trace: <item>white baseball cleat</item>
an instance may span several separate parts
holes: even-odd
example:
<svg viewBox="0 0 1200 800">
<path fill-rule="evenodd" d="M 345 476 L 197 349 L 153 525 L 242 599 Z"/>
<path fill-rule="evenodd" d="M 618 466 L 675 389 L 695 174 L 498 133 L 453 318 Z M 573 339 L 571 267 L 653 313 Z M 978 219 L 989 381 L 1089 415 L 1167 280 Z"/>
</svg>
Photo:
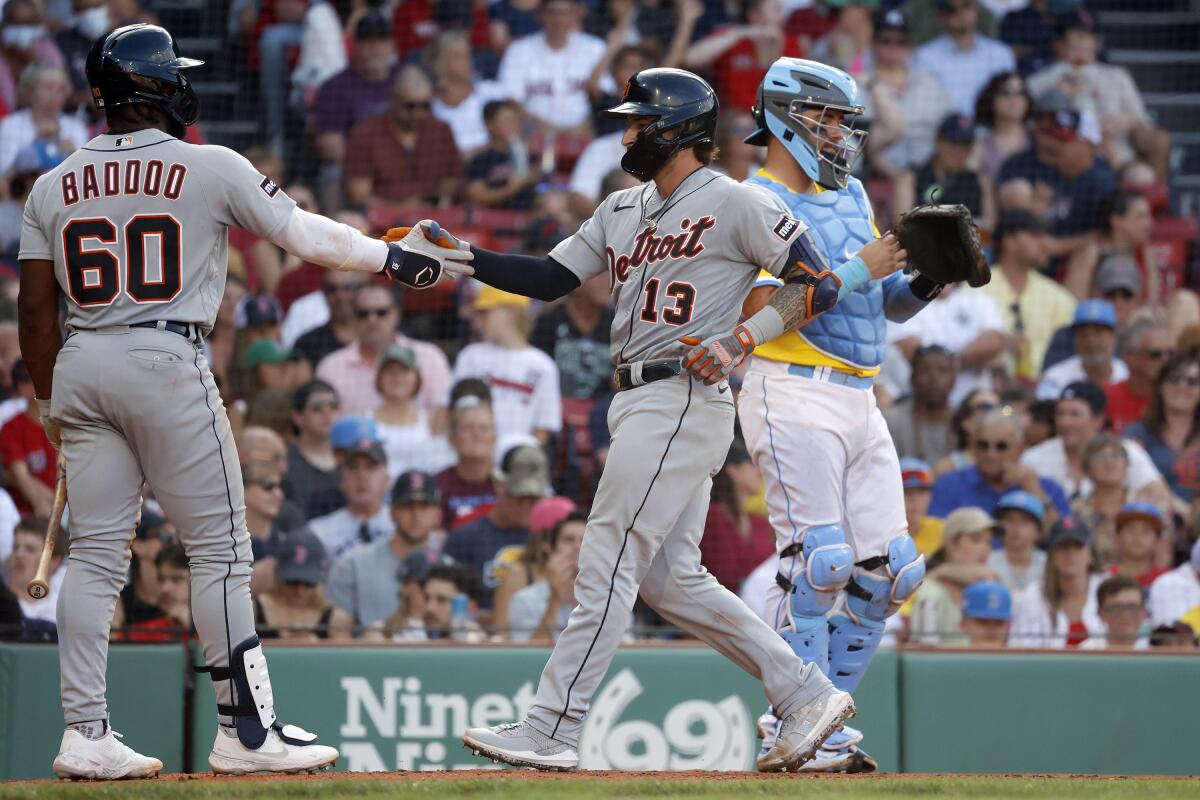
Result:
<svg viewBox="0 0 1200 800">
<path fill-rule="evenodd" d="M 830 687 L 828 691 L 813 702 L 797 710 L 782 720 L 774 747 L 755 762 L 759 772 L 785 772 L 798 770 L 802 765 L 812 759 L 825 741 L 842 727 L 846 720 L 855 715 L 855 706 L 849 693 L 839 691 Z"/>
<path fill-rule="evenodd" d="M 568 744 L 544 735 L 525 722 L 501 725 L 489 728 L 484 727 L 468 729 L 463 736 L 464 745 L 478 755 L 514 766 L 551 771 L 566 771 L 575 769 L 578 765 L 578 752 Z"/>
<path fill-rule="evenodd" d="M 138 753 L 120 741 L 120 734 L 110 729 L 104 736 L 98 739 L 89 739 L 76 730 L 68 728 L 64 733 L 58 754 L 53 763 L 53 771 L 60 778 L 76 780 L 112 780 L 146 778 L 156 777 L 163 768 L 162 761 Z"/>
<path fill-rule="evenodd" d="M 235 731 L 219 726 L 208 761 L 211 769 L 217 774 L 287 773 L 314 772 L 336 764 L 340 754 L 336 748 L 315 743 L 316 737 L 294 726 L 288 725 L 282 727 L 274 726 L 268 730 L 263 744 L 257 750 L 246 747 L 240 740 Z"/>
</svg>

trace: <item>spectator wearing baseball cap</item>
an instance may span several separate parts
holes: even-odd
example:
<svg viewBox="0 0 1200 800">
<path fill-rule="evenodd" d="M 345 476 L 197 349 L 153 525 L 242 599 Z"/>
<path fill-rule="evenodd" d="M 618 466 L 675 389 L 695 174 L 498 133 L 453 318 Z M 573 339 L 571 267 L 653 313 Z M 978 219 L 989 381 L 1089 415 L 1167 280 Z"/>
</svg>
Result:
<svg viewBox="0 0 1200 800">
<path fill-rule="evenodd" d="M 1105 150 L 1112 164 L 1118 169 L 1136 158 L 1149 162 L 1160 180 L 1166 179 L 1170 139 L 1167 133 L 1154 125 L 1136 85 L 1126 68 L 1099 60 L 1100 45 L 1096 31 L 1096 20 L 1092 13 L 1081 7 L 1056 16 L 1056 59 L 1054 63 L 1030 76 L 1031 91 L 1036 95 L 1051 91 L 1062 91 L 1074 98 L 1082 111 L 1092 114 L 1109 133 L 1105 142 Z"/>
<path fill-rule="evenodd" d="M 1144 447 L 1174 494 L 1187 501 L 1194 500 L 1195 490 L 1191 482 L 1182 476 L 1178 465 L 1189 448 L 1196 445 L 1200 436 L 1200 360 L 1194 350 L 1169 356 L 1155 376 L 1151 400 L 1141 420 L 1130 425 L 1125 432 L 1127 437 Z"/>
<path fill-rule="evenodd" d="M 261 593 L 254 598 L 255 622 L 256 631 L 261 639 L 287 639 L 295 641 L 350 638 L 354 622 L 347 613 L 327 602 L 320 585 L 328 563 L 326 552 L 319 538 L 304 527 L 288 534 L 280 546 L 274 584 L 268 591 Z"/>
<path fill-rule="evenodd" d="M 1107 403 L 1106 395 L 1097 385 L 1082 380 L 1064 388 L 1056 404 L 1055 417 L 1056 436 L 1026 450 L 1021 456 L 1020 463 L 1033 469 L 1040 477 L 1052 480 L 1062 486 L 1070 496 L 1087 496 L 1092 492 L 1093 483 L 1086 475 L 1084 458 L 1089 442 L 1105 428 Z M 1127 438 L 1120 438 L 1129 460 L 1125 483 L 1126 487 L 1144 499 L 1166 498 L 1169 490 L 1148 454 L 1139 444 Z"/>
<path fill-rule="evenodd" d="M 484 378 L 490 387 L 497 437 L 502 440 L 514 435 L 534 435 L 543 445 L 562 428 L 562 406 L 558 366 L 550 356 L 528 343 L 531 325 L 530 299 L 483 284 L 471 305 L 474 312 L 473 324 L 483 340 L 464 347 L 455 361 L 453 376 L 456 381 L 470 377 Z"/>
<path fill-rule="evenodd" d="M 1098 613 L 1097 590 L 1104 577 L 1097 565 L 1089 529 L 1074 517 L 1066 517 L 1053 524 L 1047 540 L 1048 558 L 1043 582 L 1031 584 L 1014 597 L 1012 626 L 1010 637 L 1010 646 L 1037 648 L 1077 647 L 1090 636 L 1101 633 L 1106 629 Z"/>
<path fill-rule="evenodd" d="M 505 452 L 495 472 L 496 504 L 486 515 L 450 531 L 442 552 L 457 563 L 469 566 L 481 577 L 487 590 L 482 607 L 490 611 L 493 591 L 499 586 L 505 571 L 517 564 L 528 542 L 530 519 L 533 507 L 549 493 L 549 466 L 545 452 L 539 447 L 518 444 Z"/>
<path fill-rule="evenodd" d="M 370 413 L 387 456 L 388 473 L 393 479 L 403 472 L 414 469 L 432 473 L 436 473 L 454 462 L 454 455 L 446 438 L 434 433 L 430 414 L 419 406 L 417 399 L 421 386 L 421 376 L 416 352 L 410 347 L 402 345 L 390 345 L 380 358 L 375 385 L 383 403 Z"/>
<path fill-rule="evenodd" d="M 515 568 L 506 569 L 494 594 L 492 628 L 498 632 L 508 631 L 509 607 L 512 599 L 519 591 L 545 577 L 546 564 L 552 548 L 550 534 L 558 523 L 577 510 L 577 504 L 567 496 L 551 496 L 537 501 L 531 511 L 529 541 L 521 555 L 520 562 Z"/>
<path fill-rule="evenodd" d="M 386 109 L 394 76 L 399 67 L 388 20 L 376 11 L 370 11 L 360 17 L 353 30 L 353 42 L 349 66 L 322 83 L 316 94 L 311 114 L 315 135 L 315 148 L 324 168 L 320 176 L 321 184 L 335 184 L 340 177 L 348 134 L 358 122 L 380 114 Z"/>
<path fill-rule="evenodd" d="M 1096 153 L 1102 141 L 1100 123 L 1091 111 L 1077 109 L 1071 99 L 1057 89 L 1037 96 L 1034 109 L 1033 147 L 1011 157 L 1002 166 L 997 180 L 1000 186 L 1015 180 L 1024 180 L 1038 193 L 1049 193 L 1053 196 L 1046 221 L 1053 237 L 1052 256 L 1066 256 L 1088 243 L 1084 235 L 1097 231 L 1103 226 L 1102 211 L 1104 201 L 1117 190 L 1117 180 L 1112 167 Z"/>
<path fill-rule="evenodd" d="M 1075 297 L 1065 288 L 1040 272 L 1049 264 L 1049 243 L 1045 227 L 1037 217 L 1026 209 L 1006 209 L 1000 216 L 993 234 L 992 244 L 996 255 L 991 282 L 977 290 L 990 296 L 999 307 L 1007 329 L 1014 337 L 1019 348 L 1009 367 L 1009 372 L 1019 378 L 1033 380 L 1040 374 L 1047 349 L 1056 330 L 1071 323 L 1076 303 Z"/>
<path fill-rule="evenodd" d="M 904 135 L 880 153 L 868 154 L 874 166 L 887 176 L 916 168 L 927 162 L 932 155 L 936 126 L 953 110 L 950 99 L 932 74 L 912 64 L 913 43 L 908 16 L 900 9 L 894 8 L 881 13 L 876 17 L 873 34 L 872 51 L 874 59 L 874 74 L 867 77 L 867 83 L 874 81 L 874 91 L 868 97 L 867 115 L 875 114 L 873 106 L 880 102 L 886 102 L 895 106 L 904 117 Z"/>
<path fill-rule="evenodd" d="M 964 587 L 981 580 L 992 580 L 996 578 L 986 564 L 992 545 L 996 522 L 987 512 L 977 507 L 963 507 L 947 516 L 943 533 L 943 543 L 938 553 L 930 561 L 931 567 L 925 580 L 914 596 L 910 621 L 911 639 L 923 644 L 946 645 L 963 643 L 960 631 Z"/>
<path fill-rule="evenodd" d="M 969 647 L 1002 648 L 1006 646 L 1012 617 L 1012 596 L 1008 587 L 998 581 L 978 581 L 969 585 L 963 590 L 960 629 Z"/>
<path fill-rule="evenodd" d="M 944 521 L 928 515 L 934 478 L 932 467 L 925 461 L 914 458 L 901 458 L 900 467 L 904 493 L 906 517 L 909 533 L 913 538 L 919 551 L 929 559 L 942 545 Z"/>
<path fill-rule="evenodd" d="M 1148 596 L 1148 603 L 1152 626 L 1168 625 L 1187 616 L 1192 619 L 1195 610 L 1200 604 L 1200 539 L 1196 539 L 1191 549 L 1189 560 L 1159 577 L 1151 586 Z"/>
<path fill-rule="evenodd" d="M 1115 561 L 1108 569 L 1109 574 L 1129 576 L 1137 580 L 1143 589 L 1148 589 L 1159 576 L 1167 572 L 1169 568 L 1157 565 L 1160 552 L 1160 545 L 1166 525 L 1166 518 L 1162 511 L 1152 503 L 1135 501 L 1123 504 L 1115 518 Z"/>
<path fill-rule="evenodd" d="M 369 627 L 388 619 L 398 611 L 402 594 L 402 585 L 412 564 L 410 557 L 420 553 L 428 562 L 436 559 L 441 536 L 440 496 L 435 479 L 429 473 L 413 470 L 399 475 L 390 494 L 390 514 L 396 530 L 392 536 L 353 546 L 332 563 L 325 591 L 332 602 L 352 616 L 359 627 Z"/>
<path fill-rule="evenodd" d="M 366 417 L 354 417 L 337 421 L 331 429 L 331 442 L 340 464 L 339 488 L 346 501 L 345 507 L 309 521 L 308 526 L 321 541 L 330 558 L 335 559 L 355 545 L 390 537 L 395 529 L 389 510 L 385 504 L 389 483 L 384 450 L 373 421 Z"/>
<path fill-rule="evenodd" d="M 999 581 L 1015 594 L 1028 586 L 1041 581 L 1045 571 L 1046 553 L 1036 547 L 1042 538 L 1045 519 L 1045 503 L 1038 497 L 1021 489 L 1004 493 L 994 510 L 1002 535 L 1002 547 L 989 554 L 987 564 L 997 576 Z"/>
<path fill-rule="evenodd" d="M 1109 575 L 1097 588 L 1097 601 L 1100 617 L 1105 624 L 1106 630 L 1102 633 L 1091 636 L 1080 645 L 1080 649 L 1134 649 L 1141 650 L 1150 648 L 1150 637 L 1144 632 L 1149 628 L 1144 587 L 1134 578 L 1127 575 Z"/>
<path fill-rule="evenodd" d="M 913 171 L 901 174 L 896 180 L 895 201 L 897 209 L 932 203 L 964 204 L 969 209 L 980 227 L 989 230 L 994 226 L 995 214 L 991 194 L 986 192 L 978 172 L 969 163 L 976 136 L 974 120 L 966 114 L 954 112 L 944 116 L 937 129 L 932 157 Z"/>
<path fill-rule="evenodd" d="M 1160 371 L 1173 353 L 1173 338 L 1168 327 L 1158 320 L 1142 317 L 1120 328 L 1118 349 L 1129 370 L 1129 377 L 1105 388 L 1108 404 L 1108 413 L 1113 432 L 1134 436 L 1127 432 L 1144 417 L 1156 392 Z"/>
<path fill-rule="evenodd" d="M 1068 385 L 1082 381 L 1088 381 L 1102 388 L 1129 378 L 1129 370 L 1124 361 L 1116 356 L 1116 316 L 1113 304 L 1101 299 L 1088 299 L 1079 303 L 1074 312 L 1071 329 L 1076 354 L 1048 368 L 1039 382 L 1036 393 L 1037 399 L 1048 400 L 1058 398 Z"/>
</svg>

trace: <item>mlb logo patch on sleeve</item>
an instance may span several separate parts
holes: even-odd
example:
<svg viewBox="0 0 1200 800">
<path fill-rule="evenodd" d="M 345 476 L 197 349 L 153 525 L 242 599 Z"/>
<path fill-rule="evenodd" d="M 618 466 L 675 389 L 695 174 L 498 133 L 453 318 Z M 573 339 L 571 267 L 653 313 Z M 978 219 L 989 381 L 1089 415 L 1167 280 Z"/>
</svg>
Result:
<svg viewBox="0 0 1200 800">
<path fill-rule="evenodd" d="M 800 227 L 800 221 L 784 215 L 779 221 L 773 229 L 774 233 L 785 242 L 790 240 Z"/>
<path fill-rule="evenodd" d="M 265 177 L 259 186 L 269 198 L 274 198 L 279 191 L 279 186 L 270 179 Z"/>
</svg>

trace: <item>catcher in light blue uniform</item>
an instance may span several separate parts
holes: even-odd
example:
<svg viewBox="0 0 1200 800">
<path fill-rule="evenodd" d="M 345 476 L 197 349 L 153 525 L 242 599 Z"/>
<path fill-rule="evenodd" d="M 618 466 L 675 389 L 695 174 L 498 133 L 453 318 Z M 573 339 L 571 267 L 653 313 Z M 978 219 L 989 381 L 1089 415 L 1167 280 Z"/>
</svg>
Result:
<svg viewBox="0 0 1200 800">
<path fill-rule="evenodd" d="M 761 613 L 803 658 L 818 664 L 840 690 L 854 692 L 880 642 L 886 620 L 917 590 L 926 568 L 907 529 L 897 451 L 870 389 L 884 355 L 886 320 L 904 322 L 922 309 L 942 286 L 916 273 L 895 273 L 883 279 L 865 282 L 822 316 L 756 348 L 739 397 L 738 414 L 747 443 L 764 478 L 771 521 L 776 533 L 780 569 Z M 817 272 L 847 260 L 878 235 L 864 186 L 850 174 L 866 137 L 848 124 L 864 110 L 857 83 L 846 72 L 812 61 L 784 58 L 773 63 L 759 88 L 754 114 L 759 128 L 746 142 L 769 147 L 766 167 L 747 181 L 777 194 L 806 230 L 807 266 Z M 858 747 L 863 734 L 849 727 L 831 737 L 805 771 L 872 771 L 876 763 Z M 744 313 L 754 313 L 782 283 L 764 272 L 746 302 Z M 765 748 L 770 749 L 777 723 L 770 713 L 759 721 Z"/>
</svg>

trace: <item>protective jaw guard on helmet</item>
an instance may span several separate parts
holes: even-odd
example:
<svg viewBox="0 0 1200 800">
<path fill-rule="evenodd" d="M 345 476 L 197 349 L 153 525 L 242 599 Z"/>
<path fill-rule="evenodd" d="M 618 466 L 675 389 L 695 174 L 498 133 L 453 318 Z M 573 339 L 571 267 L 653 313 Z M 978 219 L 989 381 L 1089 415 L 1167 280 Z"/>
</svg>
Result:
<svg viewBox="0 0 1200 800">
<path fill-rule="evenodd" d="M 666 68 L 655 68 L 640 71 L 631 77 L 625 88 L 622 103 L 608 110 L 610 114 L 621 116 L 648 116 L 657 118 L 640 132 L 634 144 L 628 148 L 620 164 L 626 172 L 643 181 L 649 180 L 680 150 L 714 141 L 718 109 L 717 95 L 702 78 L 686 71 Z M 675 131 L 675 138 L 665 138 L 670 131 Z"/>
<path fill-rule="evenodd" d="M 180 56 L 175 42 L 166 30 L 158 26 L 146 24 L 136 24 L 118 28 L 95 42 L 86 60 L 86 73 L 96 108 L 105 109 L 136 103 L 148 104 L 165 112 L 173 124 L 169 133 L 181 139 L 187 127 L 198 121 L 199 101 L 190 83 L 180 70 L 204 65 L 203 61 Z"/>
<path fill-rule="evenodd" d="M 749 144 L 766 147 L 772 135 L 782 143 L 810 179 L 827 189 L 843 189 L 865 147 L 867 133 L 845 124 L 864 112 L 864 105 L 856 81 L 846 72 L 815 61 L 784 57 L 773 63 L 759 86 L 753 112 L 758 129 L 744 140 Z M 836 125 L 825 119 L 831 110 L 844 112 L 842 124 Z M 815 120 L 803 117 L 802 111 L 821 108 L 821 115 Z M 840 141 L 834 141 L 827 133 L 835 127 L 841 134 Z"/>
</svg>

